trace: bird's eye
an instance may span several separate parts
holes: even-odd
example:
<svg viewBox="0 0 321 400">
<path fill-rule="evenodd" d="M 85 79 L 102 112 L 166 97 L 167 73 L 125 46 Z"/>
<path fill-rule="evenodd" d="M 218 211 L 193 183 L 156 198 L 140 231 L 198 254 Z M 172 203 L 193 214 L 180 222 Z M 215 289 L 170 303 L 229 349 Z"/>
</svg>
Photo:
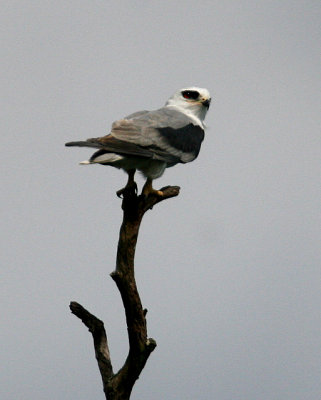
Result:
<svg viewBox="0 0 321 400">
<path fill-rule="evenodd" d="M 198 91 L 186 90 L 182 92 L 182 96 L 187 99 L 191 99 L 195 100 L 199 97 L 199 93 Z"/>
</svg>

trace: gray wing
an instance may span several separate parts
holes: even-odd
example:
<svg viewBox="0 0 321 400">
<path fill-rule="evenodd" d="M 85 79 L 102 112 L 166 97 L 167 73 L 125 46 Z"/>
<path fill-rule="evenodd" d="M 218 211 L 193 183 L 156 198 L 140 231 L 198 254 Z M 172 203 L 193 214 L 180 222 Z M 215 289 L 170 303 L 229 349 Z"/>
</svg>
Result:
<svg viewBox="0 0 321 400">
<path fill-rule="evenodd" d="M 129 119 L 136 118 L 143 115 L 147 114 L 151 111 L 145 110 L 141 111 L 139 111 L 131 114 L 125 117 L 124 119 Z"/>
<path fill-rule="evenodd" d="M 199 152 L 201 144 L 204 138 L 204 130 L 185 114 L 167 107 L 164 107 L 158 110 L 149 112 L 145 111 L 133 114 L 112 124 L 111 136 L 119 140 L 132 143 L 149 150 L 153 152 L 153 158 L 168 162 L 169 157 L 174 164 L 178 162 L 188 162 L 194 160 L 197 156 Z"/>
<path fill-rule="evenodd" d="M 93 138 L 86 141 L 72 142 L 65 144 L 68 146 L 81 146 L 98 148 L 107 152 L 113 152 L 124 155 L 129 155 L 145 157 L 166 162 L 170 166 L 180 163 L 190 162 L 196 158 L 199 152 L 201 144 L 204 138 L 204 130 L 199 125 L 195 125 L 194 121 L 186 115 L 178 111 L 166 107 L 153 111 L 141 111 L 130 115 L 120 120 L 113 123 L 111 133 L 101 138 Z"/>
</svg>

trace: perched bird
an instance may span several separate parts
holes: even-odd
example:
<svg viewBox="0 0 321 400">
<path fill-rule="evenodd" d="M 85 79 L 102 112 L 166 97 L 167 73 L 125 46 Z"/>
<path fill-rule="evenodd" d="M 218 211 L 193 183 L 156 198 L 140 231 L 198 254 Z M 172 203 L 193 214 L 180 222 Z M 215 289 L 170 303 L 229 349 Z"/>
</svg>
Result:
<svg viewBox="0 0 321 400">
<path fill-rule="evenodd" d="M 128 175 L 128 181 L 125 187 L 116 193 L 120 197 L 128 189 L 137 189 L 134 177 L 136 170 L 140 171 L 147 179 L 142 192 L 145 196 L 152 194 L 159 196 L 164 195 L 161 191 L 152 189 L 152 181 L 161 176 L 166 168 L 171 167 L 179 163 L 191 162 L 198 156 L 203 139 L 205 127 L 203 122 L 211 102 L 209 91 L 203 88 L 189 87 L 178 91 L 167 101 L 164 107 L 153 111 L 139 111 L 113 123 L 110 134 L 102 137 L 88 139 L 84 141 L 67 142 L 65 146 L 89 147 L 98 149 L 89 160 L 79 163 L 84 165 L 91 164 L 109 165 L 124 170 Z"/>
</svg>

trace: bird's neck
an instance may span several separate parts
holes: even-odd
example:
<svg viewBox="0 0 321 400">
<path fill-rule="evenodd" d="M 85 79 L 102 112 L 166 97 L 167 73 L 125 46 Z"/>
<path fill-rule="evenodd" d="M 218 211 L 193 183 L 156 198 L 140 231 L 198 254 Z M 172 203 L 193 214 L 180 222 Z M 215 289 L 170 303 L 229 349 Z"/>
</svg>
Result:
<svg viewBox="0 0 321 400">
<path fill-rule="evenodd" d="M 195 121 L 195 124 L 201 126 L 204 130 L 205 126 L 203 122 L 206 112 L 205 110 L 205 113 L 202 113 L 200 108 L 197 106 L 193 106 L 185 107 L 181 105 L 173 104 L 168 103 L 167 105 L 166 103 L 166 107 L 177 110 L 177 111 L 181 112 L 186 115 L 194 121 Z"/>
</svg>

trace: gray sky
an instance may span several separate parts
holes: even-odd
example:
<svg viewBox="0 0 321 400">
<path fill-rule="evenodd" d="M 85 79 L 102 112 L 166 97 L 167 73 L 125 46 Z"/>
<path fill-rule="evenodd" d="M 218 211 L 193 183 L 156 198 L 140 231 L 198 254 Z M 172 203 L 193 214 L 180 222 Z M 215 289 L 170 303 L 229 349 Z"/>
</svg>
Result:
<svg viewBox="0 0 321 400">
<path fill-rule="evenodd" d="M 69 313 L 68 302 L 75 299 L 105 321 L 115 370 L 121 366 L 128 351 L 124 314 L 119 294 L 108 274 L 114 269 L 116 247 L 121 216 L 120 201 L 114 194 L 127 180 L 122 171 L 100 166 L 80 167 L 77 163 L 91 155 L 90 149 L 64 149 L 65 141 L 105 135 L 114 120 L 137 110 L 158 108 L 179 88 L 191 85 L 207 87 L 214 98 L 207 119 L 208 131 L 199 157 L 194 163 L 169 169 L 154 185 L 159 187 L 171 184 L 181 186 L 181 196 L 159 205 L 144 218 L 137 249 L 136 274 L 143 305 L 148 308 L 149 335 L 159 344 L 134 388 L 132 400 L 213 400 L 319 400 L 321 392 L 320 245 L 321 227 L 320 142 L 320 27 L 321 7 L 319 1 L 118 1 L 39 1 L 9 0 L 2 5 L 2 73 L 1 192 L 2 261 L 1 288 L 1 359 L 0 398 L 4 400 L 100 399 L 104 397 L 90 335 L 80 321 Z"/>
</svg>

